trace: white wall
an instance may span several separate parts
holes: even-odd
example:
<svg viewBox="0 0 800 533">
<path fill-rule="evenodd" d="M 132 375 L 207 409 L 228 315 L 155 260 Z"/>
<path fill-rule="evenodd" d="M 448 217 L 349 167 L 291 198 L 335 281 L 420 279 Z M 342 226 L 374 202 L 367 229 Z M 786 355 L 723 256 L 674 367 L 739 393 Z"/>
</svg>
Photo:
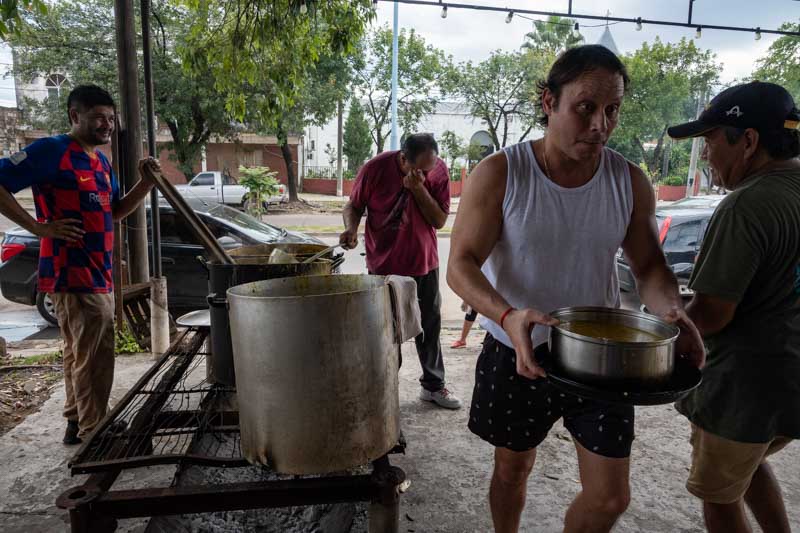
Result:
<svg viewBox="0 0 800 533">
<path fill-rule="evenodd" d="M 450 130 L 460 137 L 465 145 L 469 144 L 471 137 L 478 131 L 487 129 L 481 120 L 471 115 L 465 105 L 455 102 L 439 102 L 435 113 L 423 116 L 417 128 L 417 132 L 432 133 L 438 141 L 446 130 Z M 337 118 L 335 117 L 322 127 L 310 127 L 306 129 L 304 143 L 305 156 L 303 160 L 304 168 L 313 167 L 326 167 L 331 166 L 324 151 L 328 142 L 335 150 L 337 141 Z M 520 125 L 512 122 L 509 131 L 507 145 L 516 143 L 522 132 Z M 542 131 L 536 128 L 526 138 L 526 140 L 542 137 Z M 344 110 L 343 125 L 346 121 L 349 107 Z M 376 150 L 373 144 L 373 156 Z M 312 151 L 312 140 L 314 147 Z"/>
</svg>

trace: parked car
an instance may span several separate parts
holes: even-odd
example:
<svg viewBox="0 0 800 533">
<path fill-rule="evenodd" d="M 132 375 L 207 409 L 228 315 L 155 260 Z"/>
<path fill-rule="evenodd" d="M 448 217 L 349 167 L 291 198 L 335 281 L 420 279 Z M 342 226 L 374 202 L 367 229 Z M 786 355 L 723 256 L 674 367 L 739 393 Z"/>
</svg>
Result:
<svg viewBox="0 0 800 533">
<path fill-rule="evenodd" d="M 724 195 L 699 195 L 685 198 L 676 201 L 668 205 L 669 208 L 716 208 L 725 197 Z"/>
<path fill-rule="evenodd" d="M 694 204 L 688 202 L 691 198 L 656 209 L 656 217 L 659 229 L 659 237 L 668 263 L 675 273 L 678 279 L 681 292 L 684 296 L 690 296 L 691 292 L 687 287 L 692 268 L 702 243 L 708 223 L 720 200 L 714 200 L 711 207 L 708 201 L 698 201 Z M 630 268 L 621 250 L 617 254 L 617 269 L 621 291 L 636 291 L 635 281 Z"/>
<path fill-rule="evenodd" d="M 197 257 L 205 254 L 201 245 L 193 236 L 187 225 L 168 203 L 162 202 L 159 209 L 162 246 L 162 273 L 167 278 L 169 310 L 176 317 L 190 311 L 207 307 L 207 273 Z M 0 291 L 7 300 L 28 305 L 35 305 L 42 316 L 51 324 L 57 325 L 52 303 L 47 295 L 37 291 L 37 270 L 39 254 L 39 239 L 24 229 L 17 227 L 8 231 L 0 244 Z M 209 203 L 194 199 L 186 199 L 188 203 L 224 247 L 230 249 L 241 246 L 268 243 L 300 243 L 323 244 L 320 240 L 299 232 L 293 232 L 273 226 L 225 205 Z M 149 207 L 147 211 L 148 229 L 151 228 Z M 148 241 L 152 237 L 148 230 Z"/>
<path fill-rule="evenodd" d="M 239 207 L 246 208 L 249 201 L 247 189 L 241 185 L 229 174 L 218 171 L 208 171 L 199 173 L 185 185 L 174 186 L 183 197 L 201 200 L 210 203 L 217 203 Z M 264 210 L 271 204 L 276 204 L 288 201 L 288 196 L 285 187 L 282 183 L 279 187 L 279 194 L 268 198 L 263 206 Z"/>
</svg>

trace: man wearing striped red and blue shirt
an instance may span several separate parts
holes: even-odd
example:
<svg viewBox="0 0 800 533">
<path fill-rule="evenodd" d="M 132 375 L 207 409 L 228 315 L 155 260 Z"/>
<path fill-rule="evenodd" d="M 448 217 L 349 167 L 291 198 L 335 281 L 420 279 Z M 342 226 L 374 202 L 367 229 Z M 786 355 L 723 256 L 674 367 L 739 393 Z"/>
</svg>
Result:
<svg viewBox="0 0 800 533">
<path fill-rule="evenodd" d="M 139 166 L 142 179 L 121 199 L 118 183 L 108 160 L 97 148 L 109 143 L 115 126 L 115 105 L 110 95 L 99 86 L 83 85 L 71 90 L 67 104 L 71 130 L 68 134 L 40 139 L 21 151 L 0 161 L 0 213 L 41 238 L 38 278 L 38 290 L 51 295 L 64 342 L 63 358 L 66 396 L 64 415 L 68 421 L 64 444 L 78 444 L 105 416 L 113 380 L 114 362 L 114 307 L 112 273 L 113 241 L 113 223 L 132 213 L 153 187 L 152 174 L 161 170 L 153 158 L 142 160 Z M 28 187 L 32 188 L 36 211 L 36 220 L 16 201 L 13 194 Z"/>
</svg>

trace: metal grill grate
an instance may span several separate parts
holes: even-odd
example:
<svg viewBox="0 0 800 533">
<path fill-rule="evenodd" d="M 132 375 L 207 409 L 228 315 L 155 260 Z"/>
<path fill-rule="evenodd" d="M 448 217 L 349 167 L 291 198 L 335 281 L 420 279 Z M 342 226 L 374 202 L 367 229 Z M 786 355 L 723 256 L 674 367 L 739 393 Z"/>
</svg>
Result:
<svg viewBox="0 0 800 533">
<path fill-rule="evenodd" d="M 234 388 L 217 385 L 207 381 L 203 362 L 207 353 L 208 329 L 187 329 L 173 343 L 170 348 L 124 397 L 106 419 L 88 439 L 69 463 L 72 475 L 161 464 L 195 464 L 213 466 L 244 466 L 248 464 L 241 456 L 237 407 L 235 403 Z M 202 448 L 193 444 L 200 436 L 205 436 Z"/>
</svg>

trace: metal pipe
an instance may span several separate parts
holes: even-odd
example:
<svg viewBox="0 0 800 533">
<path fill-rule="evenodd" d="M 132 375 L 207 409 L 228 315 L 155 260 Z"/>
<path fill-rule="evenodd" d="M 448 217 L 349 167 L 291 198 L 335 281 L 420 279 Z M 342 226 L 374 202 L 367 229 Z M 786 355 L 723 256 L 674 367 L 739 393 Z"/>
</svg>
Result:
<svg viewBox="0 0 800 533">
<path fill-rule="evenodd" d="M 121 168 L 127 191 L 131 190 L 138 180 L 138 162 L 142 154 L 137 58 L 134 25 L 135 15 L 133 7 L 133 0 L 115 0 L 114 11 L 116 28 L 118 76 L 120 93 L 119 120 L 121 127 L 121 137 L 123 142 L 120 148 L 122 155 Z M 131 283 L 142 283 L 147 281 L 149 277 L 146 220 L 144 204 L 140 204 L 133 213 L 125 219 L 124 224 L 128 234 L 129 262 L 128 266 Z"/>
<path fill-rule="evenodd" d="M 141 0 L 142 49 L 143 55 L 144 84 L 146 105 L 146 116 L 148 151 L 150 156 L 158 158 L 156 143 L 154 97 L 152 74 L 151 36 L 150 25 L 150 0 Z M 150 195 L 151 205 L 153 276 L 158 278 L 162 277 L 160 219 L 158 207 L 158 189 L 153 188 Z"/>
<path fill-rule="evenodd" d="M 391 127 L 390 146 L 391 150 L 397 150 L 399 146 L 397 116 L 398 69 L 398 30 L 399 8 L 399 2 L 396 1 L 394 5 L 393 23 L 392 58 L 391 81 Z"/>
</svg>

